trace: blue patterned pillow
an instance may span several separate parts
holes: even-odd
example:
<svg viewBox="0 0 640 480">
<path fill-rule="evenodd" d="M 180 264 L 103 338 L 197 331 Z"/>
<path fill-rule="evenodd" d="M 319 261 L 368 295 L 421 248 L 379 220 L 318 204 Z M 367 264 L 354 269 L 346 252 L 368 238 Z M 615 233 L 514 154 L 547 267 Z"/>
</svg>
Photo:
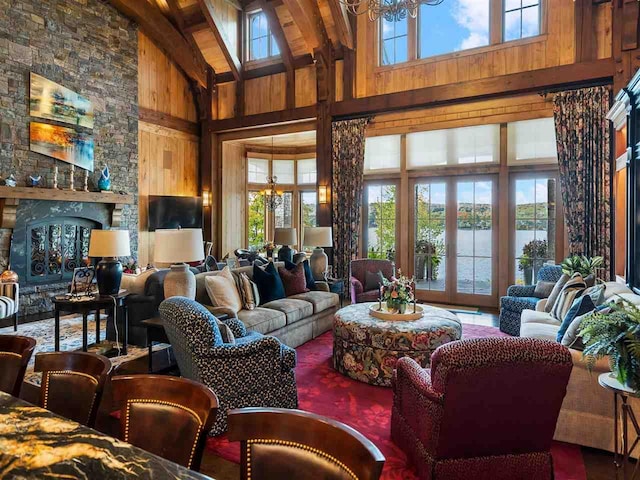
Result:
<svg viewBox="0 0 640 480">
<path fill-rule="evenodd" d="M 306 258 L 303 262 L 306 284 L 306 288 L 312 291 L 317 289 L 314 277 L 310 268 L 309 262 Z M 288 270 L 293 270 L 296 266 L 296 264 L 285 259 L 285 268 Z"/>
<path fill-rule="evenodd" d="M 264 268 L 254 264 L 253 269 L 253 281 L 257 284 L 260 298 L 261 305 L 276 300 L 286 298 L 284 286 L 275 266 L 272 261 Z"/>
<path fill-rule="evenodd" d="M 576 299 L 565 315 L 556 338 L 557 342 L 561 342 L 565 333 L 575 318 L 595 310 L 596 306 L 593 301 L 591 295 L 585 295 Z"/>
</svg>

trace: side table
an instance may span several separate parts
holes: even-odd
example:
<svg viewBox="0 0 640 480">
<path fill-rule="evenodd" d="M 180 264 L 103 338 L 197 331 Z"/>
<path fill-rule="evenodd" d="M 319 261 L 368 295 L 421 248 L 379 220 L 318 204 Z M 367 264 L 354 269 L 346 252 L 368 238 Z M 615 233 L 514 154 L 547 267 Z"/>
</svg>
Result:
<svg viewBox="0 0 640 480">
<path fill-rule="evenodd" d="M 345 289 L 344 287 L 345 283 L 342 279 L 337 279 L 327 278 L 327 282 L 329 286 L 330 292 L 338 294 L 340 299 L 340 308 L 344 307 L 343 306 L 343 300 L 345 296 Z"/>
<path fill-rule="evenodd" d="M 640 392 L 631 389 L 617 380 L 613 373 L 607 372 L 599 375 L 598 380 L 599 384 L 604 388 L 613 392 L 614 400 L 614 462 L 617 469 L 622 468 L 622 476 L 623 480 L 633 480 L 636 476 L 640 462 L 637 462 L 630 477 L 627 471 L 630 456 L 640 442 L 640 428 L 634 412 L 628 401 L 629 397 L 640 397 Z M 631 420 L 635 435 L 633 442 L 629 443 L 628 420 Z M 621 422 L 622 428 L 621 443 L 620 440 L 619 425 Z"/>
<path fill-rule="evenodd" d="M 53 301 L 55 310 L 55 330 L 54 334 L 55 346 L 55 351 L 59 351 L 60 347 L 60 313 L 78 313 L 82 314 L 83 320 L 83 351 L 87 352 L 88 320 L 88 316 L 91 312 L 95 312 L 96 324 L 96 343 L 100 343 L 100 310 L 113 310 L 114 322 L 121 318 L 123 343 L 122 354 L 127 355 L 128 333 L 128 315 L 125 300 L 129 292 L 123 292 L 112 296 L 100 296 L 98 295 L 84 299 L 76 299 L 67 296 L 55 297 Z M 122 313 L 117 315 L 118 309 Z"/>
</svg>

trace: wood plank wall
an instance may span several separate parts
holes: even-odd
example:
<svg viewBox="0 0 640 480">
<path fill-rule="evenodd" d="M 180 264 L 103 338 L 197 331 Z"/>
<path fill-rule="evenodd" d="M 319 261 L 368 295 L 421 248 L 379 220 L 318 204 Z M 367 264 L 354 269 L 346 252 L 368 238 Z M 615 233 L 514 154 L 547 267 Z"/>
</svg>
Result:
<svg viewBox="0 0 640 480">
<path fill-rule="evenodd" d="M 222 240 L 220 253 L 222 257 L 228 253 L 232 256 L 235 249 L 245 245 L 246 216 L 247 180 L 245 153 L 244 145 L 226 142 L 222 146 L 222 168 L 223 172 L 221 189 L 224 193 L 222 200 Z"/>
<path fill-rule="evenodd" d="M 148 195 L 159 195 L 196 196 L 199 191 L 199 137 L 176 130 L 140 121 L 138 126 L 139 138 L 139 243 L 138 260 L 140 265 L 145 265 L 153 261 L 153 235 L 147 231 L 148 213 Z M 139 33 L 139 106 L 185 120 L 196 121 L 196 110 L 187 79 L 183 75 L 161 50 L 156 47 L 147 36 Z"/>
</svg>

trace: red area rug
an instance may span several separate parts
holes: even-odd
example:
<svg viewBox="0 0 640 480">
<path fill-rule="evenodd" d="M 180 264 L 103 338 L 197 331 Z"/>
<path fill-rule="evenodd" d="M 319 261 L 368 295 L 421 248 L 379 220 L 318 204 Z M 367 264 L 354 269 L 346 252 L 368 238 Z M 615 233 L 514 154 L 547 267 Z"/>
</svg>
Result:
<svg viewBox="0 0 640 480">
<path fill-rule="evenodd" d="M 351 426 L 366 436 L 378 446 L 386 458 L 382 479 L 386 480 L 417 479 L 413 471 L 407 466 L 405 454 L 390 441 L 390 414 L 392 402 L 392 389 L 372 386 L 350 379 L 334 371 L 332 367 L 332 333 L 329 332 L 298 348 L 298 362 L 296 373 L 299 396 L 299 408 L 335 419 Z M 586 472 L 579 446 L 555 442 L 552 448 L 556 480 L 586 480 Z M 207 449 L 213 453 L 235 463 L 240 463 L 239 443 L 229 443 L 225 436 L 208 439 Z M 492 327 L 464 324 L 463 329 L 463 338 L 472 338 L 494 336 L 509 336 Z"/>
</svg>

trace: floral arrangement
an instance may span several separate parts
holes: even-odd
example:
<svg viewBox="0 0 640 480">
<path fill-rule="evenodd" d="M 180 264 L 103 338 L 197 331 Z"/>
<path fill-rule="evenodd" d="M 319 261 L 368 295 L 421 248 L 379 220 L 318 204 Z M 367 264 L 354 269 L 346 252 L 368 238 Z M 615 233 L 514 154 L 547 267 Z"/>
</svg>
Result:
<svg viewBox="0 0 640 480">
<path fill-rule="evenodd" d="M 275 243 L 271 241 L 267 241 L 263 246 L 263 250 L 274 250 L 276 247 Z"/>
<path fill-rule="evenodd" d="M 129 274 L 139 274 L 141 270 L 135 258 L 130 258 L 127 262 L 123 264 L 123 272 Z"/>
<path fill-rule="evenodd" d="M 385 279 L 383 284 L 380 289 L 381 301 L 385 301 L 389 310 L 396 311 L 404 313 L 408 304 L 414 301 L 414 279 L 403 276 L 401 270 L 398 270 L 398 277 L 390 281 Z"/>
</svg>

